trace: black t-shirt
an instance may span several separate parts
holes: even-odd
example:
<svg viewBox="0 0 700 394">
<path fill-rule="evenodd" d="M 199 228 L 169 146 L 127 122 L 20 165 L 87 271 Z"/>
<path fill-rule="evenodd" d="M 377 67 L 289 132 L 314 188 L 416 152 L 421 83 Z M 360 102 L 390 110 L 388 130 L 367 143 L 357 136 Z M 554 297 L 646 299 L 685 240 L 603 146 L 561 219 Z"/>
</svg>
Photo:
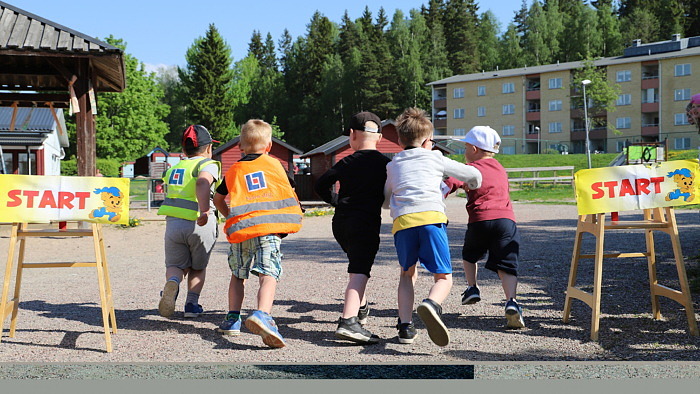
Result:
<svg viewBox="0 0 700 394">
<path fill-rule="evenodd" d="M 380 215 L 384 197 L 383 192 L 386 179 L 386 165 L 391 160 L 376 150 L 360 150 L 344 158 L 319 178 L 315 185 L 315 191 L 324 201 L 333 205 L 338 213 L 358 211 L 374 215 Z M 338 181 L 340 182 L 340 189 L 337 194 L 331 191 L 331 187 Z"/>
<path fill-rule="evenodd" d="M 223 176 L 221 184 L 217 187 L 216 192 L 224 196 L 229 194 L 229 192 L 225 180 Z M 238 161 L 252 161 L 256 159 L 263 154 L 247 154 Z M 292 188 L 295 188 L 295 181 L 288 174 L 288 179 Z"/>
</svg>

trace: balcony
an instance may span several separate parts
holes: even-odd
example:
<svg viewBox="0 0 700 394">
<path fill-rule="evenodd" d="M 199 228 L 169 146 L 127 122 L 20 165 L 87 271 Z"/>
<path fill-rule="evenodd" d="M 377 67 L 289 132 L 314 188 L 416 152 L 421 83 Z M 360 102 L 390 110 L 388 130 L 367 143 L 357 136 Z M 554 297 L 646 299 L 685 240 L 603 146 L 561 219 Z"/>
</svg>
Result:
<svg viewBox="0 0 700 394">
<path fill-rule="evenodd" d="M 646 89 L 658 89 L 659 87 L 659 83 L 658 74 L 655 78 L 643 79 L 642 78 L 641 84 L 641 88 L 645 90 Z"/>
<path fill-rule="evenodd" d="M 641 106 L 641 111 L 642 113 L 646 113 L 659 112 L 659 103 L 657 102 L 649 102 L 647 103 L 642 103 Z"/>
<path fill-rule="evenodd" d="M 526 114 L 526 121 L 540 121 L 540 110 L 538 109 L 531 109 L 533 110 L 528 110 L 528 112 Z"/>
<path fill-rule="evenodd" d="M 437 98 L 433 100 L 433 107 L 436 109 L 443 109 L 447 108 L 447 99 L 443 97 L 444 98 Z"/>
<path fill-rule="evenodd" d="M 641 133 L 642 136 L 645 136 L 658 137 L 659 133 L 659 125 L 657 124 L 642 124 Z"/>
<path fill-rule="evenodd" d="M 531 90 L 528 87 L 528 89 L 526 92 L 526 99 L 529 100 L 540 100 L 541 96 L 541 93 L 539 88 Z"/>
<path fill-rule="evenodd" d="M 435 128 L 446 128 L 447 124 L 447 119 L 445 118 L 436 118 L 435 120 L 434 118 L 433 124 Z"/>
</svg>

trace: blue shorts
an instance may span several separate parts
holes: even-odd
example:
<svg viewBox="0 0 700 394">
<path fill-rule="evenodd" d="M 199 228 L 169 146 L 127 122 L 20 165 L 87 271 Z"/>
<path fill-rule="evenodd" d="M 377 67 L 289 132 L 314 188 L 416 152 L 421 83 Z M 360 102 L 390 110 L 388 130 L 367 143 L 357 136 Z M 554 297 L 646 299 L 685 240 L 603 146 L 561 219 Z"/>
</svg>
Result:
<svg viewBox="0 0 700 394">
<path fill-rule="evenodd" d="M 240 243 L 231 243 L 228 258 L 229 266 L 233 275 L 239 279 L 248 279 L 251 272 L 257 276 L 261 274 L 271 276 L 279 282 L 282 272 L 281 261 L 282 255 L 280 251 L 281 239 L 278 235 L 266 235 L 255 237 Z"/>
<path fill-rule="evenodd" d="M 394 242 L 397 252 L 399 263 L 405 272 L 419 261 L 425 269 L 434 274 L 451 274 L 452 270 L 451 259 L 446 229 L 446 224 L 442 223 L 425 225 L 401 230 L 394 234 Z"/>
</svg>

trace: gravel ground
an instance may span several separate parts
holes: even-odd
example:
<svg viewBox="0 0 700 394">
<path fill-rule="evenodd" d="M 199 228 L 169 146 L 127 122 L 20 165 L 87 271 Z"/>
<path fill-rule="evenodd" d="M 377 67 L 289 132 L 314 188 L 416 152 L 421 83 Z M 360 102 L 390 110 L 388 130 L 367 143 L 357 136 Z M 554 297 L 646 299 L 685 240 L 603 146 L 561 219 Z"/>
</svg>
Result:
<svg viewBox="0 0 700 394">
<path fill-rule="evenodd" d="M 315 364 L 398 364 L 478 364 L 475 373 L 501 378 L 594 373 L 590 365 L 628 371 L 628 375 L 653 375 L 648 368 L 670 376 L 700 376 L 700 337 L 689 336 L 684 310 L 673 301 L 661 298 L 662 321 L 652 320 L 645 258 L 606 260 L 604 266 L 602 314 L 599 342 L 590 342 L 590 310 L 584 303 L 574 300 L 571 323 L 561 323 L 564 297 L 576 225 L 576 206 L 514 204 L 522 237 L 519 300 L 524 308 L 526 330 L 504 330 L 503 293 L 496 274 L 483 269 L 479 271 L 483 302 L 462 307 L 459 297 L 465 286 L 460 256 L 467 218 L 463 199 L 452 197 L 446 201 L 450 218 L 449 233 L 456 283 L 444 305 L 444 320 L 450 331 L 451 343 L 443 349 L 431 343 L 419 318 L 415 317 L 419 335 L 411 346 L 396 342 L 396 294 L 398 271 L 388 213 L 383 218 L 382 241 L 367 292 L 372 310 L 367 327 L 382 338 L 379 344 L 363 347 L 336 340 L 333 335 L 342 306 L 342 298 L 347 278 L 345 257 L 331 235 L 331 216 L 306 217 L 302 231 L 283 239 L 284 275 L 279 285 L 273 314 L 288 347 L 269 350 L 258 337 L 244 330 L 239 337 L 223 337 L 214 331 L 227 309 L 226 294 L 230 273 L 226 261 L 228 245 L 222 234 L 211 257 L 206 284 L 200 300 L 206 311 L 198 320 L 182 318 L 184 297 L 179 298 L 175 317 L 167 320 L 157 314 L 158 294 L 164 283 L 162 244 L 165 223 L 145 210 L 133 210 L 131 215 L 146 219 L 143 226 L 127 229 L 105 226 L 105 238 L 119 332 L 112 336 L 114 351 L 106 354 L 94 269 L 86 268 L 28 270 L 24 273 L 16 337 L 7 337 L 8 319 L 0 348 L 0 361 L 7 363 L 172 363 Z M 50 237 L 28 240 L 27 262 L 90 260 L 92 253 L 92 239 Z M 676 212 L 685 257 L 698 255 L 700 232 L 698 210 L 680 210 Z M 668 235 L 656 232 L 659 282 L 678 289 L 677 277 Z M 643 233 L 618 231 L 606 236 L 606 251 L 641 251 L 644 247 Z M 416 285 L 417 302 L 427 295 L 432 279 L 423 269 Z M 592 283 L 592 264 L 584 260 L 579 269 L 579 283 Z M 7 256 L 9 226 L 0 226 L 0 256 Z M 250 281 L 243 310 L 252 309 L 258 283 Z M 593 237 L 584 237 L 584 250 L 592 250 Z M 621 214 L 621 220 L 642 216 L 639 212 Z M 535 362 L 523 372 L 511 366 Z M 693 295 L 697 320 L 700 295 Z M 589 362 L 575 367 L 567 367 L 568 363 Z M 635 363 L 614 368 L 615 362 Z M 0 368 L 0 377 L 9 373 L 7 368 Z M 541 366 L 551 361 L 566 362 Z"/>
</svg>

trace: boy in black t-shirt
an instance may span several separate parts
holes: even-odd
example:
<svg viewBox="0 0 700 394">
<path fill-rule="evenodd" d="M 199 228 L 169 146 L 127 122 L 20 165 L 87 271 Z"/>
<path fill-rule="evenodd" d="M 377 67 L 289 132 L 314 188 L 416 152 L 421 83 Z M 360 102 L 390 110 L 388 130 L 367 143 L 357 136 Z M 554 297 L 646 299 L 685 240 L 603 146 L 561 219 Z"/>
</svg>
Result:
<svg viewBox="0 0 700 394">
<path fill-rule="evenodd" d="M 349 280 L 345 293 L 344 309 L 335 334 L 337 338 L 364 344 L 378 343 L 379 338 L 363 327 L 370 309 L 365 296 L 365 290 L 379 245 L 379 235 L 381 223 L 381 207 L 384 201 L 383 190 L 386 179 L 386 165 L 390 160 L 376 149 L 381 137 L 381 121 L 377 115 L 369 112 L 361 112 L 351 117 L 349 129 L 343 134 L 349 136 L 350 147 L 356 152 L 344 158 L 318 179 L 315 186 L 316 193 L 325 201 L 336 208 L 332 223 L 334 237 L 348 257 L 349 262 L 348 266 Z M 331 191 L 331 186 L 340 181 L 340 189 L 337 194 Z"/>
</svg>

